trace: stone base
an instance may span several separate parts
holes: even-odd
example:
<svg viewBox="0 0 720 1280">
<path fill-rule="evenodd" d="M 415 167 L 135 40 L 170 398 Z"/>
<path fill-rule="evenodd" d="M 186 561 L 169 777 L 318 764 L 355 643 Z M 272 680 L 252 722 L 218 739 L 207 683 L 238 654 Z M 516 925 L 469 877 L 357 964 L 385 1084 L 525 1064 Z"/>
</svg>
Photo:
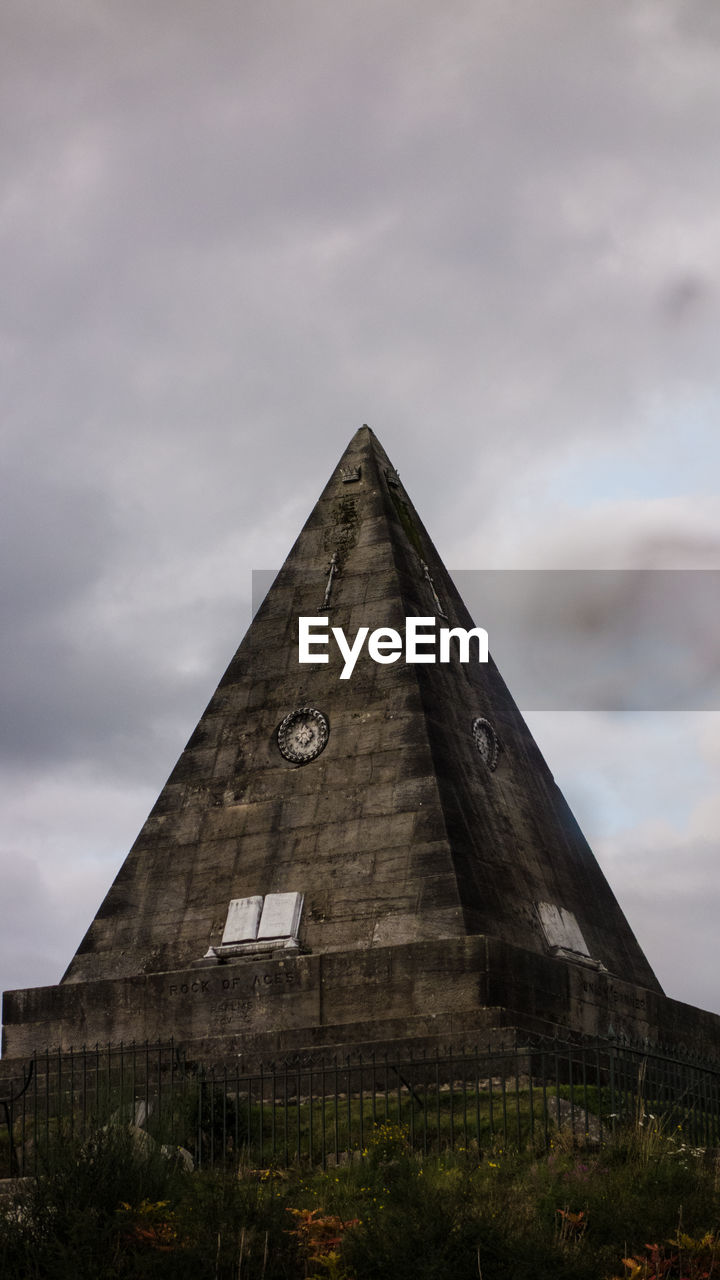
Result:
<svg viewBox="0 0 720 1280">
<path fill-rule="evenodd" d="M 22 1059 L 39 1050 L 175 1039 L 195 1058 L 214 1061 L 242 1058 L 244 1067 L 306 1053 L 329 1059 L 352 1052 L 402 1054 L 409 1051 L 456 1048 L 530 1034 L 624 1038 L 720 1060 L 720 1017 L 564 959 L 540 956 L 482 935 L 362 950 L 309 954 L 288 953 L 270 960 L 238 959 L 215 967 L 6 992 L 3 1007 L 3 1058 Z"/>
</svg>

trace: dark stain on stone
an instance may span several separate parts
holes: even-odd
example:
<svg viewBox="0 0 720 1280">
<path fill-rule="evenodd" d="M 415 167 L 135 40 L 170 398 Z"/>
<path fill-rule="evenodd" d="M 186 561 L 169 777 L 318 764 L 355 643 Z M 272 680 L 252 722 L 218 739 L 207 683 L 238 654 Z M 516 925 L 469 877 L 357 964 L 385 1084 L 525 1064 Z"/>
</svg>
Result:
<svg viewBox="0 0 720 1280">
<path fill-rule="evenodd" d="M 425 553 L 420 535 L 415 526 L 409 507 L 403 500 L 395 488 L 389 488 L 389 493 L 399 520 L 409 540 L 421 559 L 425 559 Z"/>
<path fill-rule="evenodd" d="M 360 524 L 360 519 L 357 500 L 349 496 L 343 496 L 333 504 L 331 524 L 325 529 L 324 536 L 325 549 L 331 554 L 336 551 L 338 557 L 337 562 L 338 572 L 342 569 L 348 554 L 357 542 Z"/>
</svg>

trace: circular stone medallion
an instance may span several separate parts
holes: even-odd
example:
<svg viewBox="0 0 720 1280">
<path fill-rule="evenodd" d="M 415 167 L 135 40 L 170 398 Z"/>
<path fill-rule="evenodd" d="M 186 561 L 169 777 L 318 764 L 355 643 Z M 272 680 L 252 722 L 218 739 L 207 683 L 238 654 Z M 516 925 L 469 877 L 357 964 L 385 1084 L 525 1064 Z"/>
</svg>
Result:
<svg viewBox="0 0 720 1280">
<path fill-rule="evenodd" d="M 327 742 L 329 734 L 329 726 L 327 718 L 317 709 L 310 707 L 304 707 L 294 711 L 284 718 L 277 731 L 277 739 L 280 752 L 290 762 L 302 764 L 312 761 L 321 753 Z"/>
<path fill-rule="evenodd" d="M 497 764 L 499 752 L 499 741 L 492 725 L 486 718 L 478 717 L 473 721 L 472 728 L 473 739 L 478 750 L 485 763 L 490 770 L 494 770 Z"/>
</svg>

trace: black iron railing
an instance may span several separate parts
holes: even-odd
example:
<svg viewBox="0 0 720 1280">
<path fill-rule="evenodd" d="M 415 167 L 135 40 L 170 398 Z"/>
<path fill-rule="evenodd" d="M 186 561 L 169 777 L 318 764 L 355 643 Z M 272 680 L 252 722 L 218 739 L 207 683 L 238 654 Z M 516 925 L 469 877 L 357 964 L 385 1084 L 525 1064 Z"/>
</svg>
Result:
<svg viewBox="0 0 720 1280">
<path fill-rule="evenodd" d="M 258 1167 L 299 1162 L 322 1166 L 360 1159 L 383 1125 L 399 1128 L 408 1147 L 423 1154 L 464 1147 L 547 1148 L 561 1133 L 572 1144 L 602 1146 L 626 1125 L 655 1127 L 693 1147 L 720 1147 L 720 1066 L 666 1051 L 604 1041 L 575 1044 L 538 1040 L 531 1043 L 467 1048 L 459 1051 L 392 1058 L 373 1054 L 320 1062 L 304 1058 L 247 1071 L 240 1065 L 209 1066 L 189 1060 L 182 1049 L 170 1043 L 87 1047 L 68 1053 L 47 1051 L 34 1057 L 21 1076 L 0 1086 L 5 1125 L 0 1137 L 0 1177 L 37 1173 L 56 1140 L 89 1134 L 97 1124 L 131 1125 L 145 1132 L 168 1151 L 181 1150 L 196 1168 L 230 1166 L 244 1161 Z"/>
</svg>

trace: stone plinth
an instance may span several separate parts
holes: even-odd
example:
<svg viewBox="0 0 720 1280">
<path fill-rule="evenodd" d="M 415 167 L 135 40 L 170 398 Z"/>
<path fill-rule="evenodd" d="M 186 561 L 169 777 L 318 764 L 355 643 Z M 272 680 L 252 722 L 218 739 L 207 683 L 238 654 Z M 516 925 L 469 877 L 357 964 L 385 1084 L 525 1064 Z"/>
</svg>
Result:
<svg viewBox="0 0 720 1280">
<path fill-rule="evenodd" d="M 272 960 L 231 962 L 208 969 L 199 968 L 6 993 L 4 1009 L 4 1054 L 17 1059 L 50 1048 L 175 1038 L 203 1058 L 226 1059 L 241 1056 L 246 1063 L 309 1052 L 328 1057 L 352 1051 L 402 1053 L 407 1049 L 455 1047 L 500 1038 L 510 1027 L 522 1034 L 620 1037 L 670 1046 L 712 1058 L 720 1057 L 720 1018 L 619 979 L 560 958 L 544 957 L 485 936 L 314 955 L 288 954 Z"/>
</svg>

